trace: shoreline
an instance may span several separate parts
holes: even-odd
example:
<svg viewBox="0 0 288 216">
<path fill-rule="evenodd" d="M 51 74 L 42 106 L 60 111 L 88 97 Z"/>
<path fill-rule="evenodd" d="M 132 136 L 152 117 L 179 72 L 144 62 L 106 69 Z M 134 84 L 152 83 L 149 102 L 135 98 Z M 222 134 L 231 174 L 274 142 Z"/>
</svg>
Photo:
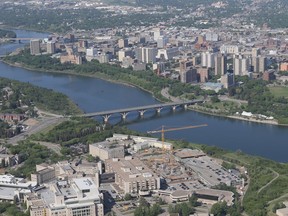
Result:
<svg viewBox="0 0 288 216">
<path fill-rule="evenodd" d="M 81 74 L 71 71 L 57 71 L 41 69 L 37 69 L 29 67 L 29 66 L 17 63 L 11 63 L 6 61 L 2 58 L 1 57 L 0 61 L 10 66 L 15 67 L 22 68 L 28 70 L 39 72 L 50 73 L 59 74 L 72 75 L 76 76 L 89 77 L 103 80 L 105 81 L 114 83 L 124 85 L 131 87 L 140 89 L 152 95 L 153 98 L 162 103 L 166 102 L 162 100 L 156 97 L 155 97 L 154 93 L 135 84 L 123 81 L 112 79 L 108 77 L 106 77 L 105 78 L 105 74 L 100 73 L 104 76 L 93 74 Z M 240 116 L 226 115 L 221 114 L 213 113 L 207 111 L 196 109 L 190 106 L 191 107 L 188 107 L 189 110 L 205 114 L 207 115 L 219 117 L 243 121 L 256 123 L 267 124 L 275 126 L 281 126 L 288 127 L 288 124 L 281 124 L 277 123 L 279 122 L 266 120 L 248 119 Z M 170 99 L 161 94 L 162 96 L 168 100 Z"/>
</svg>

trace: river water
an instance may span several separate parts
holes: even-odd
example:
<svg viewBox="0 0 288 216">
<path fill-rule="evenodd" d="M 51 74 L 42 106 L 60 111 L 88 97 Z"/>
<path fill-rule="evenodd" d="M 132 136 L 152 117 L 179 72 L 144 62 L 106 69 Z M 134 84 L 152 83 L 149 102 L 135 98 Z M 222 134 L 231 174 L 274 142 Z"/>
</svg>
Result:
<svg viewBox="0 0 288 216">
<path fill-rule="evenodd" d="M 217 146 L 225 149 L 234 150 L 240 150 L 248 154 L 257 155 L 281 162 L 288 162 L 288 127 L 284 127 L 255 123 L 244 121 L 212 116 L 191 111 L 184 111 L 178 110 L 174 113 L 168 110 L 164 110 L 159 117 L 152 111 L 145 113 L 145 119 L 139 120 L 136 113 L 129 114 L 126 124 L 127 127 L 134 130 L 144 132 L 158 129 L 163 125 L 170 127 L 179 127 L 207 123 L 208 127 L 169 132 L 165 133 L 165 138 L 186 140 L 191 142 Z M 63 93 L 70 97 L 85 112 L 91 112 L 146 105 L 158 103 L 150 94 L 136 88 L 125 85 L 117 84 L 94 78 L 79 76 L 47 73 L 31 71 L 24 69 L 8 66 L 0 61 L 0 76 L 25 82 L 28 82 L 35 85 L 52 89 Z M 30 31 L 16 30 L 17 36 L 26 38 L 29 37 L 42 38 L 47 37 L 47 34 L 39 33 Z M 27 44 L 24 41 L 21 45 L 17 43 L 9 44 L 0 45 L 0 55 L 10 52 Z M 121 123 L 120 115 L 111 116 L 111 123 Z"/>
</svg>

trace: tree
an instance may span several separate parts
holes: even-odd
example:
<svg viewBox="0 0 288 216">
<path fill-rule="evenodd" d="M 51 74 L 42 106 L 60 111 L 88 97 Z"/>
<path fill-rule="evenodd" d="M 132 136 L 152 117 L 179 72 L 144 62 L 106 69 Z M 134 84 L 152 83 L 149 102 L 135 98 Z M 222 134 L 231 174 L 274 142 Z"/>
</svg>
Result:
<svg viewBox="0 0 288 216">
<path fill-rule="evenodd" d="M 222 216 L 226 215 L 228 207 L 227 208 L 227 204 L 224 200 L 224 202 L 218 202 L 213 205 L 210 211 L 210 213 L 215 215 L 216 216 Z"/>
<path fill-rule="evenodd" d="M 132 199 L 132 196 L 128 193 L 126 193 L 124 197 L 124 200 L 127 201 Z"/>
<path fill-rule="evenodd" d="M 218 96 L 212 96 L 211 98 L 211 102 L 214 103 L 220 102 L 220 98 L 219 100 Z"/>
</svg>

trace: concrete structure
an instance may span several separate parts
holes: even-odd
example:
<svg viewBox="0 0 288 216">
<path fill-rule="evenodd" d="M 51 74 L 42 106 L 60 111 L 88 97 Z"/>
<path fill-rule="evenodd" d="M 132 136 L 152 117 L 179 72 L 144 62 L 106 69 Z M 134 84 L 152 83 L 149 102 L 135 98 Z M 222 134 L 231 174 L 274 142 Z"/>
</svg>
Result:
<svg viewBox="0 0 288 216">
<path fill-rule="evenodd" d="M 179 102 L 174 102 L 161 104 L 157 104 L 144 106 L 137 107 L 127 108 L 112 110 L 104 111 L 100 112 L 88 113 L 80 115 L 77 116 L 81 117 L 85 117 L 102 116 L 105 122 L 109 122 L 108 121 L 112 114 L 120 113 L 121 114 L 123 119 L 125 119 L 130 112 L 136 111 L 140 114 L 139 115 L 143 117 L 145 112 L 149 109 L 155 109 L 160 115 L 161 110 L 166 107 L 170 107 L 175 111 L 177 107 L 181 106 L 185 108 L 190 105 L 203 102 L 203 100 L 191 100 L 193 101 Z"/>
<path fill-rule="evenodd" d="M 207 52 L 203 52 L 201 55 L 201 66 L 203 67 L 214 68 L 215 66 L 215 54 L 213 53 Z"/>
<path fill-rule="evenodd" d="M 224 54 L 219 54 L 215 55 L 215 75 L 225 75 L 223 74 L 227 73 L 227 56 Z"/>
<path fill-rule="evenodd" d="M 12 201 L 10 202 L 19 201 L 23 201 L 24 195 L 27 194 L 31 193 L 30 189 L 36 186 L 38 182 L 29 181 L 25 181 L 25 179 L 21 178 L 17 178 L 12 175 L 8 174 L 6 175 L 0 175 L 0 192 L 1 190 L 0 197 L 0 201 Z"/>
<path fill-rule="evenodd" d="M 49 41 L 47 43 L 47 53 L 49 54 L 53 54 L 57 51 L 56 50 L 55 42 Z"/>
<path fill-rule="evenodd" d="M 209 75 L 209 69 L 207 68 L 200 67 L 202 68 L 197 68 L 197 71 L 200 76 L 200 82 L 204 83 L 208 81 Z"/>
<path fill-rule="evenodd" d="M 173 48 L 159 49 L 156 57 L 157 59 L 166 60 L 171 60 L 175 57 L 179 55 L 179 48 L 177 47 L 171 47 Z"/>
<path fill-rule="evenodd" d="M 180 81 L 183 83 L 188 83 L 197 82 L 197 70 L 196 68 L 192 68 L 185 71 L 181 72 L 180 73 Z"/>
<path fill-rule="evenodd" d="M 153 190 L 160 189 L 160 177 L 156 176 L 148 167 L 137 158 L 133 158 L 131 156 L 119 159 L 115 158 L 113 159 L 109 159 L 105 161 L 106 172 L 115 173 L 115 181 L 122 191 L 120 193 L 124 194 L 129 193 L 142 195 L 146 195 L 150 194 L 150 191 Z"/>
<path fill-rule="evenodd" d="M 36 173 L 31 174 L 31 181 L 34 181 L 38 183 L 36 184 L 40 184 L 38 185 L 45 183 L 54 179 L 55 179 L 55 168 L 53 167 L 46 166 L 36 165 Z"/>
<path fill-rule="evenodd" d="M 125 48 L 129 46 L 128 39 L 126 38 L 124 39 L 119 39 L 118 42 L 118 47 L 121 48 Z"/>
<path fill-rule="evenodd" d="M 164 33 L 163 32 L 160 28 L 154 28 L 153 31 L 153 35 L 154 41 L 156 41 L 162 36 L 163 36 Z"/>
<path fill-rule="evenodd" d="M 40 41 L 39 39 L 33 39 L 35 40 L 31 40 L 30 43 L 30 54 L 32 55 L 36 55 L 41 54 Z"/>
<path fill-rule="evenodd" d="M 135 51 L 135 58 L 140 62 L 148 63 L 152 63 L 156 62 L 156 59 L 157 49 L 152 47 L 139 47 L 141 48 L 136 48 Z"/>
<path fill-rule="evenodd" d="M 287 216 L 288 214 L 288 208 L 287 207 L 285 208 L 277 209 L 276 211 L 276 215 L 279 216 Z"/>
<path fill-rule="evenodd" d="M 239 54 L 241 50 L 237 45 L 222 45 L 220 48 L 220 52 L 224 54 Z"/>
<path fill-rule="evenodd" d="M 122 49 L 124 50 L 119 50 L 118 55 L 118 59 L 121 63 L 122 62 L 124 58 L 129 56 L 132 57 L 133 57 L 132 52 L 130 49 Z"/>
<path fill-rule="evenodd" d="M 263 80 L 268 81 L 268 82 L 276 79 L 275 75 L 274 74 L 275 71 L 273 70 L 268 70 L 270 71 L 265 71 L 263 74 Z"/>
<path fill-rule="evenodd" d="M 91 178 L 78 178 L 70 181 L 58 181 L 58 182 L 49 184 L 47 189 L 41 190 L 34 194 L 27 195 L 25 199 L 27 206 L 30 210 L 30 216 L 72 216 L 76 215 L 87 216 L 104 216 L 104 208 L 102 203 L 103 195 L 99 193 L 98 188 L 95 184 Z"/>
<path fill-rule="evenodd" d="M 86 50 L 86 56 L 96 56 L 98 52 L 97 48 L 92 47 L 87 49 Z"/>
<path fill-rule="evenodd" d="M 167 37 L 163 36 L 160 36 L 157 40 L 157 47 L 160 48 L 165 48 L 168 42 L 169 41 Z"/>
<path fill-rule="evenodd" d="M 124 150 L 124 146 L 119 145 L 115 142 L 103 141 L 105 142 L 101 142 L 92 144 L 89 145 L 89 154 L 90 154 L 95 157 L 98 156 L 102 161 L 113 158 L 124 158 L 125 153 Z"/>
<path fill-rule="evenodd" d="M 205 36 L 206 41 L 208 41 L 217 42 L 219 39 L 219 37 L 217 33 L 216 33 L 208 32 L 210 33 L 206 33 Z"/>
<path fill-rule="evenodd" d="M 226 191 L 213 189 L 203 189 L 195 191 L 195 195 L 197 196 L 199 202 L 200 202 L 213 205 L 214 204 L 218 202 L 221 202 L 226 201 L 227 205 L 229 206 L 233 205 L 234 199 L 234 193 L 230 191 Z"/>
<path fill-rule="evenodd" d="M 233 61 L 233 66 L 234 74 L 237 75 L 244 76 L 242 75 L 247 75 L 248 71 L 248 59 L 247 59 L 241 55 L 237 56 L 234 56 Z"/>
<path fill-rule="evenodd" d="M 228 88 L 232 86 L 234 86 L 235 82 L 235 78 L 234 74 L 228 73 L 221 76 L 221 84 L 223 84 L 223 87 L 227 89 Z"/>
</svg>

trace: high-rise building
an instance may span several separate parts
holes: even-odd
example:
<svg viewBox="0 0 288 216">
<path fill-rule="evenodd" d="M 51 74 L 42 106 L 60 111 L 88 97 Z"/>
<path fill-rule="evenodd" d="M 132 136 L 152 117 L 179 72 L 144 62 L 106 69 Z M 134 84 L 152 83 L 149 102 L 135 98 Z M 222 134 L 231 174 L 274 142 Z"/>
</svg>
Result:
<svg viewBox="0 0 288 216">
<path fill-rule="evenodd" d="M 208 68 L 204 68 L 202 67 L 197 69 L 198 73 L 200 76 L 200 82 L 204 83 L 208 81 L 209 75 L 209 70 Z"/>
<path fill-rule="evenodd" d="M 266 71 L 267 67 L 267 58 L 263 56 L 260 56 L 259 59 L 259 72 L 263 73 L 264 72 Z"/>
<path fill-rule="evenodd" d="M 188 83 L 197 82 L 197 69 L 195 68 L 191 68 L 185 71 L 181 71 L 183 72 L 180 71 L 180 80 L 182 83 Z"/>
<path fill-rule="evenodd" d="M 234 74 L 230 73 L 227 73 L 221 76 L 221 85 L 222 83 L 224 88 L 228 88 L 232 86 L 234 86 L 235 82 L 235 78 Z"/>
<path fill-rule="evenodd" d="M 252 53 L 252 57 L 258 57 L 260 54 L 260 49 L 258 48 L 252 48 L 251 55 Z"/>
<path fill-rule="evenodd" d="M 163 36 L 163 31 L 159 28 L 154 28 L 153 31 L 154 41 L 157 41 L 159 37 Z"/>
<path fill-rule="evenodd" d="M 88 41 L 86 40 L 79 40 L 79 47 L 82 48 L 88 48 Z"/>
<path fill-rule="evenodd" d="M 156 49 L 152 47 L 142 47 L 140 48 L 136 48 L 135 51 L 135 55 L 136 59 L 140 62 L 148 63 L 152 63 L 156 62 L 156 59 L 157 49 Z"/>
<path fill-rule="evenodd" d="M 272 69 L 273 70 L 265 71 L 263 74 L 263 80 L 269 81 L 274 80 L 275 80 L 275 77 L 276 79 L 274 72 L 276 72 Z"/>
<path fill-rule="evenodd" d="M 215 55 L 215 75 L 225 75 L 223 74 L 227 73 L 227 56 L 224 54 L 219 54 Z"/>
<path fill-rule="evenodd" d="M 36 39 L 32 40 L 30 42 L 30 54 L 32 55 L 36 55 L 41 53 L 40 42 L 40 40 Z"/>
<path fill-rule="evenodd" d="M 54 54 L 56 49 L 55 42 L 50 41 L 48 42 L 47 43 L 47 53 L 52 54 Z"/>
<path fill-rule="evenodd" d="M 86 50 L 86 56 L 92 56 L 90 57 L 95 56 L 96 56 L 98 51 L 96 48 L 92 47 L 87 49 Z"/>
<path fill-rule="evenodd" d="M 123 39 L 119 39 L 118 42 L 118 47 L 120 48 L 124 48 L 129 46 L 129 43 L 127 38 Z"/>
<path fill-rule="evenodd" d="M 218 34 L 210 32 L 211 33 L 206 33 L 205 35 L 206 41 L 208 41 L 217 42 L 219 39 Z"/>
<path fill-rule="evenodd" d="M 237 75 L 242 76 L 247 75 L 248 69 L 248 59 L 244 58 L 244 57 L 240 55 L 238 56 L 234 56 L 233 61 L 233 66 L 234 74 Z"/>
<path fill-rule="evenodd" d="M 158 38 L 157 41 L 157 46 L 158 48 L 162 48 L 166 47 L 166 46 L 168 42 L 168 38 L 164 36 L 162 36 Z"/>
<path fill-rule="evenodd" d="M 128 56 L 133 57 L 132 55 L 132 51 L 129 49 L 122 49 L 124 50 L 119 50 L 118 53 L 118 59 L 121 63 L 123 60 L 123 58 Z"/>
<path fill-rule="evenodd" d="M 193 66 L 193 65 L 192 61 L 188 61 L 184 60 L 182 61 L 180 61 L 180 72 L 182 72 L 186 71 Z"/>
<path fill-rule="evenodd" d="M 215 54 L 213 53 L 207 52 L 203 52 L 201 55 L 201 66 L 203 67 L 214 68 L 215 66 Z"/>
</svg>

